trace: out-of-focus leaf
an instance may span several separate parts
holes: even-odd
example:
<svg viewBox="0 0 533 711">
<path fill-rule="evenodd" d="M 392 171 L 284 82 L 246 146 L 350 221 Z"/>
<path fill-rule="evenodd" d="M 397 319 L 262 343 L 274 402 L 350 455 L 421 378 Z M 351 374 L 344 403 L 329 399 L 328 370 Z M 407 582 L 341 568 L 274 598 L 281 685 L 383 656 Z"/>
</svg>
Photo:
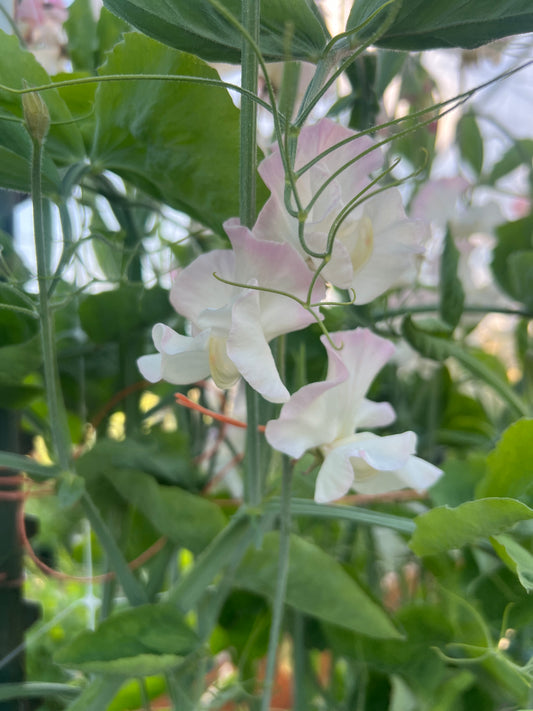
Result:
<svg viewBox="0 0 533 711">
<path fill-rule="evenodd" d="M 529 139 L 525 138 L 516 140 L 510 149 L 504 154 L 502 158 L 495 163 L 487 180 L 493 184 L 506 175 L 507 175 L 521 165 L 525 164 L 531 171 L 533 155 L 533 139 Z"/>
<path fill-rule="evenodd" d="M 375 638 L 399 638 L 400 635 L 383 609 L 376 604 L 343 569 L 335 560 L 315 545 L 293 534 L 290 547 L 290 565 L 286 597 L 287 604 L 307 614 Z M 270 598 L 274 598 L 278 565 L 279 536 L 278 532 L 271 532 L 264 537 L 261 549 L 248 552 L 236 575 L 236 585 Z"/>
<path fill-rule="evenodd" d="M 136 508 L 149 520 L 156 530 L 181 546 L 187 548 L 196 554 L 205 548 L 208 544 L 224 528 L 225 518 L 218 506 L 207 499 L 192 494 L 178 487 L 159 485 L 152 476 L 132 469 L 110 469 L 106 474 L 111 484 L 126 501 Z"/>
<path fill-rule="evenodd" d="M 9 307 L 28 308 L 28 304 L 4 284 L 0 283 L 0 384 L 10 386 L 21 383 L 24 378 L 39 367 L 41 362 L 41 352 L 38 320 L 26 314 L 10 309 Z"/>
<path fill-rule="evenodd" d="M 457 276 L 457 271 L 459 259 L 459 252 L 454 242 L 450 231 L 448 229 L 445 239 L 440 268 L 440 298 L 439 309 L 440 317 L 453 329 L 458 325 L 463 311 L 465 296 L 463 288 L 460 280 Z"/>
<path fill-rule="evenodd" d="M 242 34 L 209 0 L 151 0 L 150 4 L 142 0 L 105 0 L 106 7 L 146 34 L 174 48 L 195 54 L 208 61 L 219 62 L 240 62 Z M 260 48 L 267 61 L 282 61 L 289 57 L 316 62 L 330 37 L 314 2 L 307 0 L 270 0 L 261 4 Z M 241 0 L 220 0 L 220 5 L 227 9 L 240 23 L 241 15 Z M 287 47 L 287 37 L 291 41 Z"/>
<path fill-rule="evenodd" d="M 467 162 L 478 176 L 481 174 L 483 163 L 483 140 L 475 115 L 470 112 L 463 115 L 459 120 L 456 131 L 456 136 L 461 156 L 463 160 Z"/>
<path fill-rule="evenodd" d="M 91 673 L 100 673 L 110 675 L 143 676 L 158 673 L 179 663 L 182 658 L 196 649 L 199 642 L 196 634 L 185 622 L 182 615 L 173 604 L 161 603 L 151 605 L 145 605 L 119 612 L 103 621 L 95 631 L 84 631 L 60 650 L 56 656 L 56 662 Z"/>
<path fill-rule="evenodd" d="M 92 152 L 93 163 L 101 170 L 109 169 L 150 194 L 220 232 L 223 220 L 239 214 L 239 113 L 225 88 L 177 81 L 139 80 L 99 84 L 96 94 L 96 128 Z M 136 33 L 127 33 L 122 41 L 114 47 L 100 71 L 101 75 L 126 73 L 144 74 L 179 75 L 216 81 L 219 74 L 197 57 L 170 48 Z M 266 187 L 260 182 L 258 186 L 258 203 L 262 204 L 266 198 Z"/>
<path fill-rule="evenodd" d="M 134 331 L 153 324 L 160 320 L 164 321 L 173 311 L 168 301 L 168 292 L 158 286 L 148 290 L 136 285 L 126 284 L 118 289 L 104 292 L 86 297 L 80 306 L 79 312 L 82 327 L 93 342 L 98 343 L 112 342 L 118 340 L 128 339 Z"/>
<path fill-rule="evenodd" d="M 487 459 L 487 474 L 476 489 L 477 496 L 503 496 L 518 497 L 530 491 L 533 486 L 533 419 L 521 419 L 511 425 L 503 434 L 495 449 L 489 455 Z"/>
<path fill-rule="evenodd" d="M 448 48 L 453 47 L 474 48 L 505 36 L 533 31 L 533 11 L 529 0 L 476 0 L 476 2 L 465 2 L 461 0 L 409 0 L 403 2 L 397 16 L 392 24 L 376 43 L 379 47 L 412 51 L 416 51 L 442 47 Z M 346 28 L 353 29 L 360 25 L 384 5 L 383 0 L 356 0 L 353 4 Z M 379 26 L 381 14 L 357 35 L 361 41 L 370 36 Z"/>
<path fill-rule="evenodd" d="M 533 519 L 533 510 L 524 504 L 513 499 L 501 498 L 486 498 L 467 502 L 453 509 L 448 507 L 439 507 L 420 515 L 415 519 L 416 529 L 409 544 L 413 551 L 420 556 L 432 555 L 475 543 L 480 539 L 496 535 L 510 528 L 519 521 Z"/>
<path fill-rule="evenodd" d="M 75 0 L 69 7 L 69 16 L 64 25 L 68 38 L 68 51 L 73 67 L 77 71 L 83 71 L 94 72 L 96 65 L 96 56 L 98 44 L 96 32 L 97 24 L 92 11 L 91 0 Z"/>
<path fill-rule="evenodd" d="M 496 231 L 498 242 L 493 252 L 492 270 L 498 283 L 508 295 L 517 300 L 524 303 L 533 310 L 533 292 L 530 281 L 533 257 L 533 216 L 529 215 L 517 221 L 509 222 L 499 226 Z M 524 267 L 520 266 L 523 261 Z"/>
<path fill-rule="evenodd" d="M 473 499 L 476 486 L 485 473 L 486 469 L 485 456 L 473 454 L 464 460 L 450 459 L 442 465 L 444 474 L 430 490 L 431 499 L 438 506 L 443 505 L 456 506 Z"/>
<path fill-rule="evenodd" d="M 500 557 L 518 576 L 520 582 L 528 592 L 533 591 L 533 555 L 509 535 L 503 534 L 491 539 L 492 544 Z"/>
</svg>

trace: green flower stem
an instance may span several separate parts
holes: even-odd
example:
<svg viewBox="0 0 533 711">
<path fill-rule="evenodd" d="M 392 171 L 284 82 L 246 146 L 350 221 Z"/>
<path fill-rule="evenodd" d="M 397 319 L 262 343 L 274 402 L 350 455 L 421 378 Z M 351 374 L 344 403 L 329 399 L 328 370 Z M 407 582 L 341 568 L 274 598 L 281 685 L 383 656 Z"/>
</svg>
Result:
<svg viewBox="0 0 533 711">
<path fill-rule="evenodd" d="M 74 469 L 71 454 L 71 444 L 65 408 L 60 385 L 54 334 L 53 317 L 49 297 L 49 281 L 47 255 L 47 243 L 51 243 L 52 235 L 45 229 L 49 226 L 43 217 L 43 203 L 41 189 L 41 175 L 42 145 L 38 139 L 32 138 L 33 147 L 31 180 L 34 220 L 34 233 L 39 291 L 39 301 L 41 321 L 41 337 L 46 393 L 52 440 L 60 468 L 66 472 Z M 126 561 L 89 495 L 85 492 L 81 499 L 83 510 L 99 538 L 131 604 L 141 604 L 148 601 L 144 590 L 129 568 Z"/>
<path fill-rule="evenodd" d="M 261 707 L 261 711 L 269 711 L 276 668 L 277 653 L 283 618 L 284 606 L 289 570 L 290 531 L 291 527 L 291 492 L 293 468 L 288 457 L 284 455 L 282 459 L 282 489 L 280 505 L 280 531 L 277 579 L 269 638 L 265 677 Z"/>
<path fill-rule="evenodd" d="M 33 147 L 31 183 L 33 207 L 34 230 L 41 325 L 41 339 L 46 390 L 52 439 L 60 467 L 66 471 L 71 468 L 70 439 L 65 409 L 60 388 L 55 345 L 53 320 L 48 293 L 49 286 L 48 265 L 48 246 L 52 241 L 52 237 L 46 228 L 50 226 L 48 221 L 44 219 L 43 202 L 41 186 L 41 176 L 42 146 L 39 140 L 32 138 Z"/>
</svg>

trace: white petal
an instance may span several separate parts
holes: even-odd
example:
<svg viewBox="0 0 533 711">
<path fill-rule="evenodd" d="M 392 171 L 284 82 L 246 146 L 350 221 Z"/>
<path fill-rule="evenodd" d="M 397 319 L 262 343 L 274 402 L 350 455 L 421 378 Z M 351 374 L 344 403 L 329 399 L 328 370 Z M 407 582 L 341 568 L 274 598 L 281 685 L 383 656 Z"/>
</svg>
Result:
<svg viewBox="0 0 533 711">
<path fill-rule="evenodd" d="M 158 352 L 157 354 L 148 355 L 138 358 L 137 363 L 138 368 L 144 378 L 153 384 L 162 379 L 162 371 L 161 356 Z"/>
<path fill-rule="evenodd" d="M 346 495 L 352 486 L 354 476 L 351 464 L 346 452 L 341 449 L 335 449 L 328 453 L 317 476 L 314 498 L 319 503 L 325 503 L 336 500 Z"/>
<path fill-rule="evenodd" d="M 143 357 L 138 363 L 142 373 L 147 379 L 153 378 L 158 375 L 157 380 L 162 379 L 174 384 L 184 384 L 193 383 L 208 376 L 210 372 L 207 345 L 209 333 L 205 331 L 194 337 L 190 337 L 179 334 L 163 324 L 156 324 L 153 329 L 152 336 L 159 355 Z M 152 379 L 151 383 L 157 381 Z"/>
<path fill-rule="evenodd" d="M 259 315 L 259 300 L 258 291 L 244 293 L 235 303 L 232 310 L 232 326 L 227 341 L 227 354 L 246 381 L 266 399 L 272 402 L 286 402 L 290 396 L 279 375 L 271 352 L 261 326 Z"/>
</svg>

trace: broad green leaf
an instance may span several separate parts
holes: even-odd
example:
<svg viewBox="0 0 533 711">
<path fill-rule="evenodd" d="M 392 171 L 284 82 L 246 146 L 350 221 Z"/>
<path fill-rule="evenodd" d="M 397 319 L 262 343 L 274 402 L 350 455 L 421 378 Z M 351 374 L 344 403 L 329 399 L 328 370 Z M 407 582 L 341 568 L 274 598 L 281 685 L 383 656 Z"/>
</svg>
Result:
<svg viewBox="0 0 533 711">
<path fill-rule="evenodd" d="M 529 592 L 533 591 L 533 555 L 509 535 L 503 534 L 491 539 L 492 544 L 501 559 L 517 574 L 521 584 Z"/>
<path fill-rule="evenodd" d="M 93 13 L 91 0 L 76 0 L 70 5 L 68 18 L 64 25 L 68 38 L 68 51 L 74 70 L 94 72 L 96 65 L 96 58 L 98 43 L 96 31 L 97 25 Z"/>
<path fill-rule="evenodd" d="M 528 273 L 530 274 L 533 250 L 533 217 L 530 215 L 517 221 L 509 222 L 499 226 L 496 231 L 498 242 L 493 252 L 492 270 L 498 283 L 505 292 L 513 298 L 524 303 L 533 309 L 533 300 L 531 282 L 527 283 Z M 520 267 L 520 262 L 524 258 L 524 269 Z M 516 254 L 520 255 L 518 257 L 512 256 Z"/>
<path fill-rule="evenodd" d="M 67 165 L 82 159 L 85 153 L 80 133 L 76 125 L 72 123 L 64 123 L 72 120 L 72 115 L 56 89 L 51 89 L 40 94 L 46 103 L 50 114 L 51 122 L 45 145 L 45 157 L 51 158 L 59 165 Z M 23 79 L 32 87 L 51 84 L 51 79 L 32 54 L 28 51 L 21 48 L 17 38 L 0 32 L 0 54 L 2 58 L 0 65 L 0 84 L 17 89 L 23 88 Z M 0 146 L 25 160 L 29 160 L 29 137 L 25 136 L 25 128 L 20 124 L 1 119 L 2 115 L 21 120 L 23 115 L 21 96 L 0 89 Z M 46 161 L 43 166 L 45 178 L 54 184 L 56 177 Z M 8 167 L 3 166 L 0 175 Z M 29 187 L 29 166 L 28 168 L 28 183 Z"/>
<path fill-rule="evenodd" d="M 529 407 L 514 391 L 502 377 L 500 373 L 485 363 L 485 358 L 479 356 L 464 345 L 457 343 L 442 336 L 423 330 L 419 325 L 414 323 L 410 317 L 406 317 L 402 323 L 402 334 L 411 346 L 425 357 L 441 361 L 453 356 L 466 369 L 475 376 L 481 379 L 501 396 L 518 416 L 528 415 Z"/>
<path fill-rule="evenodd" d="M 242 34 L 209 0 L 152 0 L 149 4 L 142 0 L 105 0 L 105 5 L 112 11 L 146 34 L 174 48 L 195 54 L 208 61 L 221 62 L 240 62 Z M 282 61 L 288 57 L 316 62 L 330 37 L 314 2 L 306 0 L 269 0 L 261 5 L 260 47 L 266 61 Z M 219 0 L 220 5 L 227 10 L 239 21 L 241 17 L 241 0 Z"/>
<path fill-rule="evenodd" d="M 110 469 L 106 474 L 110 482 L 123 498 L 139 510 L 152 524 L 160 532 L 171 540 L 195 553 L 199 553 L 224 528 L 225 518 L 218 506 L 207 499 L 192 494 L 180 488 L 160 485 L 149 475 L 142 472 L 128 469 Z"/>
<path fill-rule="evenodd" d="M 151 195 L 182 211 L 219 232 L 223 221 L 239 213 L 239 114 L 226 89 L 180 81 L 139 80 L 99 84 L 96 94 L 96 128 L 91 160 L 99 170 L 111 170 Z M 197 57 L 174 50 L 137 33 L 127 33 L 122 41 L 114 47 L 100 71 L 102 75 L 128 73 L 188 76 L 217 82 L 218 74 Z M 258 187 L 258 201 L 262 203 L 266 197 L 266 189 L 261 182 Z"/>
<path fill-rule="evenodd" d="M 471 453 L 466 459 L 448 459 L 442 466 L 444 474 L 430 490 L 431 501 L 438 506 L 442 505 L 457 506 L 475 498 L 475 488 L 487 470 L 484 455 Z"/>
<path fill-rule="evenodd" d="M 503 496 L 518 497 L 531 491 L 533 484 L 533 420 L 524 418 L 512 424 L 503 434 L 495 449 L 487 456 L 487 474 L 477 488 L 476 494 L 481 497 L 494 496 Z"/>
<path fill-rule="evenodd" d="M 400 635 L 382 608 L 375 603 L 344 570 L 341 565 L 318 547 L 293 534 L 290 546 L 290 565 L 286 597 L 287 604 L 309 615 L 375 638 L 399 638 Z M 236 585 L 273 599 L 276 583 L 278 565 L 279 533 L 272 532 L 265 535 L 261 549 L 248 552 L 236 574 Z"/>
<path fill-rule="evenodd" d="M 420 556 L 432 555 L 476 543 L 480 539 L 496 535 L 510 528 L 519 521 L 533 519 L 533 509 L 516 500 L 504 498 L 486 498 L 464 503 L 456 508 L 439 507 L 420 515 L 415 519 L 416 529 L 409 544 L 413 551 Z"/>
<path fill-rule="evenodd" d="M 492 184 L 511 172 L 524 163 L 531 171 L 533 155 L 533 139 L 517 139 L 512 146 L 492 168 L 488 180 Z"/>
<path fill-rule="evenodd" d="M 448 229 L 445 239 L 440 268 L 440 300 L 439 309 L 440 317 L 453 328 L 457 326 L 461 317 L 464 305 L 465 294 L 460 280 L 457 276 L 457 271 L 459 259 L 459 252 L 455 244 L 450 231 Z"/>
<path fill-rule="evenodd" d="M 181 613 L 172 605 L 167 603 L 149 604 L 119 612 L 103 621 L 95 631 L 86 630 L 64 646 L 56 655 L 56 661 L 61 664 L 88 672 L 112 675 L 141 676 L 151 675 L 174 666 L 180 662 L 182 658 L 196 649 L 199 643 L 196 633 L 186 624 Z"/>
<path fill-rule="evenodd" d="M 483 163 L 483 139 L 474 113 L 468 112 L 461 117 L 457 125 L 456 136 L 461 158 L 471 166 L 477 176 L 481 174 Z"/>
<path fill-rule="evenodd" d="M 533 31 L 533 11 L 530 0 L 477 0 L 473 2 L 464 2 L 464 0 L 404 0 L 394 22 L 376 43 L 379 47 L 412 51 L 416 51 L 442 47 L 453 47 L 474 48 L 505 36 Z M 374 13 L 384 6 L 384 0 L 356 0 L 353 4 L 346 29 L 353 29 L 360 25 Z M 375 31 L 380 21 L 379 16 L 360 32 L 358 38 L 365 39 Z"/>
</svg>

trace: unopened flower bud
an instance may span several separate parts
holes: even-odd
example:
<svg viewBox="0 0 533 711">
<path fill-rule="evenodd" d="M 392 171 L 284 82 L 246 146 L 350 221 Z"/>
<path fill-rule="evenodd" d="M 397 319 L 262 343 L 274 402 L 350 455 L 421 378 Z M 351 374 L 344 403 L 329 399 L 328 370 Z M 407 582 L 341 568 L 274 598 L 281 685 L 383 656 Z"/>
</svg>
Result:
<svg viewBox="0 0 533 711">
<path fill-rule="evenodd" d="M 22 95 L 22 102 L 24 117 L 27 129 L 31 137 L 36 140 L 42 145 L 50 125 L 50 115 L 46 104 L 38 92 L 33 92 Z M 27 87 L 27 85 L 24 81 L 24 86 Z"/>
</svg>

